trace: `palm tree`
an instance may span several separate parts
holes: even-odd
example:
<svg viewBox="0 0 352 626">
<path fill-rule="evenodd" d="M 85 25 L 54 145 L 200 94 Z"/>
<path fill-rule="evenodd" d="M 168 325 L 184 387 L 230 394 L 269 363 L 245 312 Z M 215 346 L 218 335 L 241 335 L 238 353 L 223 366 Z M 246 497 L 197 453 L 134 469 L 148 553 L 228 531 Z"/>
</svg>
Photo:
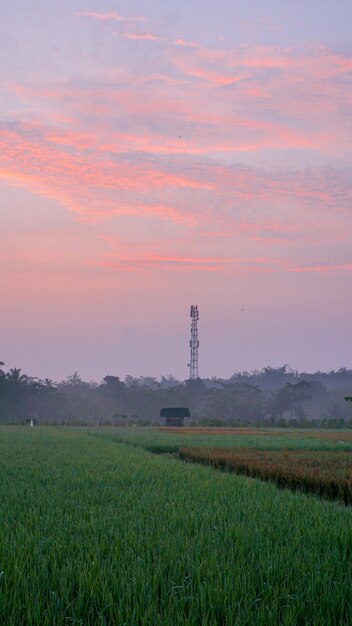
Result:
<svg viewBox="0 0 352 626">
<path fill-rule="evenodd" d="M 24 406 L 26 402 L 29 388 L 28 384 L 29 380 L 27 376 L 22 373 L 21 369 L 17 368 L 10 369 L 6 374 L 2 369 L 0 364 L 0 373 L 1 417 L 7 419 L 13 420 L 18 418 L 21 414 Z"/>
<path fill-rule="evenodd" d="M 22 370 L 19 368 L 13 368 L 8 371 L 6 375 L 7 381 L 11 384 L 18 386 L 22 386 L 27 385 L 29 381 L 29 377 L 26 375 L 21 373 Z"/>
</svg>

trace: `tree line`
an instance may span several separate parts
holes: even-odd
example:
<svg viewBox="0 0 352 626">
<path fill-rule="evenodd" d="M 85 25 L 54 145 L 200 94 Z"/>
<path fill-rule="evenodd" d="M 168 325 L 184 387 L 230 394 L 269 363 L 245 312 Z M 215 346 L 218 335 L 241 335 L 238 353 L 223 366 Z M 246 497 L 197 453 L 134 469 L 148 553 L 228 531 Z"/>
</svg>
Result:
<svg viewBox="0 0 352 626">
<path fill-rule="evenodd" d="M 237 372 L 228 379 L 217 378 L 180 381 L 171 376 L 162 376 L 160 380 L 150 377 L 137 377 L 127 376 L 123 382 L 118 376 L 106 375 L 100 383 L 84 381 L 77 372 L 59 382 L 31 377 L 18 368 L 6 369 L 0 362 L 0 422 L 5 423 L 23 423 L 32 419 L 44 424 L 130 425 L 135 424 L 143 425 L 163 423 L 159 416 L 161 407 L 176 406 L 188 406 L 191 412 L 191 423 L 217 426 L 249 424 L 253 425 L 312 426 L 343 427 L 352 419 L 352 406 L 344 401 L 344 396 L 352 394 L 352 371 L 345 368 L 330 372 L 300 373 L 291 369 L 286 365 L 276 368 L 268 367 L 250 372 Z"/>
</svg>

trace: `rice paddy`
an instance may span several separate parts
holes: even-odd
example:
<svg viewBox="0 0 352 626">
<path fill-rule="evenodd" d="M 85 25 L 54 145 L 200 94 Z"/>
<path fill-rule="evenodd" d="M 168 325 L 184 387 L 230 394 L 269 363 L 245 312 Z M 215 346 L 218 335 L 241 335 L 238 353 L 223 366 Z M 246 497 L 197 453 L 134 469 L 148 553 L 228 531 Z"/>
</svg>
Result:
<svg viewBox="0 0 352 626">
<path fill-rule="evenodd" d="M 111 429 L 99 429 L 1 427 L 0 432 L 0 458 L 2 479 L 0 485 L 0 623 L 7 626 L 30 625 L 50 626 L 64 624 L 134 626 L 207 626 L 352 624 L 352 521 L 350 508 L 312 496 L 279 489 L 273 484 L 195 464 L 185 463 L 168 455 L 153 454 L 148 450 L 154 446 L 165 452 L 191 437 L 196 447 L 201 437 L 206 444 L 237 435 L 175 434 L 143 429 L 123 432 Z M 262 445 L 279 450 L 278 440 L 284 440 L 281 449 L 292 449 L 300 437 L 264 436 L 259 434 L 238 434 L 237 449 L 252 436 L 255 441 L 254 450 Z M 323 449 L 339 450 L 338 441 L 302 438 L 301 447 L 304 451 Z"/>
<path fill-rule="evenodd" d="M 276 451 L 248 449 L 209 448 L 181 448 L 178 453 L 181 459 L 211 466 L 218 469 L 231 471 L 248 476 L 274 482 L 277 486 L 308 492 L 312 492 L 319 496 L 339 500 L 349 506 L 352 502 L 352 454 L 347 451 L 319 451 L 295 450 Z"/>
<path fill-rule="evenodd" d="M 262 430 L 258 429 L 233 429 L 163 428 L 159 429 L 151 428 L 96 428 L 88 430 L 91 434 L 102 437 L 106 437 L 121 443 L 126 443 L 130 445 L 143 448 L 152 452 L 176 452 L 182 447 L 252 448 L 260 450 L 264 449 L 271 450 L 308 450 L 329 451 L 352 450 L 352 431 L 324 431 L 320 430 L 308 431 L 302 431 L 283 429 Z"/>
</svg>

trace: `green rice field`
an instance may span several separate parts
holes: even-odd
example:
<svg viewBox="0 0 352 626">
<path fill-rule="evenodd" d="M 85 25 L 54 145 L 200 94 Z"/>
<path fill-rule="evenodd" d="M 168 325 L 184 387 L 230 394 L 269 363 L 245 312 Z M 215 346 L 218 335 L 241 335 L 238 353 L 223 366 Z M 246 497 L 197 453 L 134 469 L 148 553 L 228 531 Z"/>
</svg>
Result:
<svg viewBox="0 0 352 626">
<path fill-rule="evenodd" d="M 186 463 L 167 453 L 177 451 L 181 446 L 247 448 L 273 450 L 288 449 L 347 451 L 352 449 L 350 433 L 306 433 L 282 432 L 227 434 L 165 432 L 152 429 L 96 429 L 52 427 L 0 427 L 0 462 L 2 479 L 0 485 L 0 624 L 5 626 L 26 625 L 207 626 L 278 625 L 352 625 L 352 520 L 350 507 L 302 493 L 277 488 L 274 484 L 196 464 Z"/>
</svg>

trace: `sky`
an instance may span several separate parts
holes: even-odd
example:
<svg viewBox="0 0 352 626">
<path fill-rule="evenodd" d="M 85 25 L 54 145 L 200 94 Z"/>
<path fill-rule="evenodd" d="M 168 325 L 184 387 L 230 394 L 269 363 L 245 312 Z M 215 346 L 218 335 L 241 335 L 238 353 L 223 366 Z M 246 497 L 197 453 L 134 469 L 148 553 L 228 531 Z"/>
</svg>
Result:
<svg viewBox="0 0 352 626">
<path fill-rule="evenodd" d="M 191 303 L 199 305 L 200 377 L 228 377 L 237 371 L 287 364 L 301 372 L 352 367 L 352 191 L 352 44 L 351 40 L 352 4 L 350 0 L 149 0 L 0 0 L 0 282 L 0 359 L 9 367 L 17 366 L 34 376 L 60 379 L 78 370 L 85 379 L 100 380 L 105 374 L 188 378 Z"/>
</svg>

